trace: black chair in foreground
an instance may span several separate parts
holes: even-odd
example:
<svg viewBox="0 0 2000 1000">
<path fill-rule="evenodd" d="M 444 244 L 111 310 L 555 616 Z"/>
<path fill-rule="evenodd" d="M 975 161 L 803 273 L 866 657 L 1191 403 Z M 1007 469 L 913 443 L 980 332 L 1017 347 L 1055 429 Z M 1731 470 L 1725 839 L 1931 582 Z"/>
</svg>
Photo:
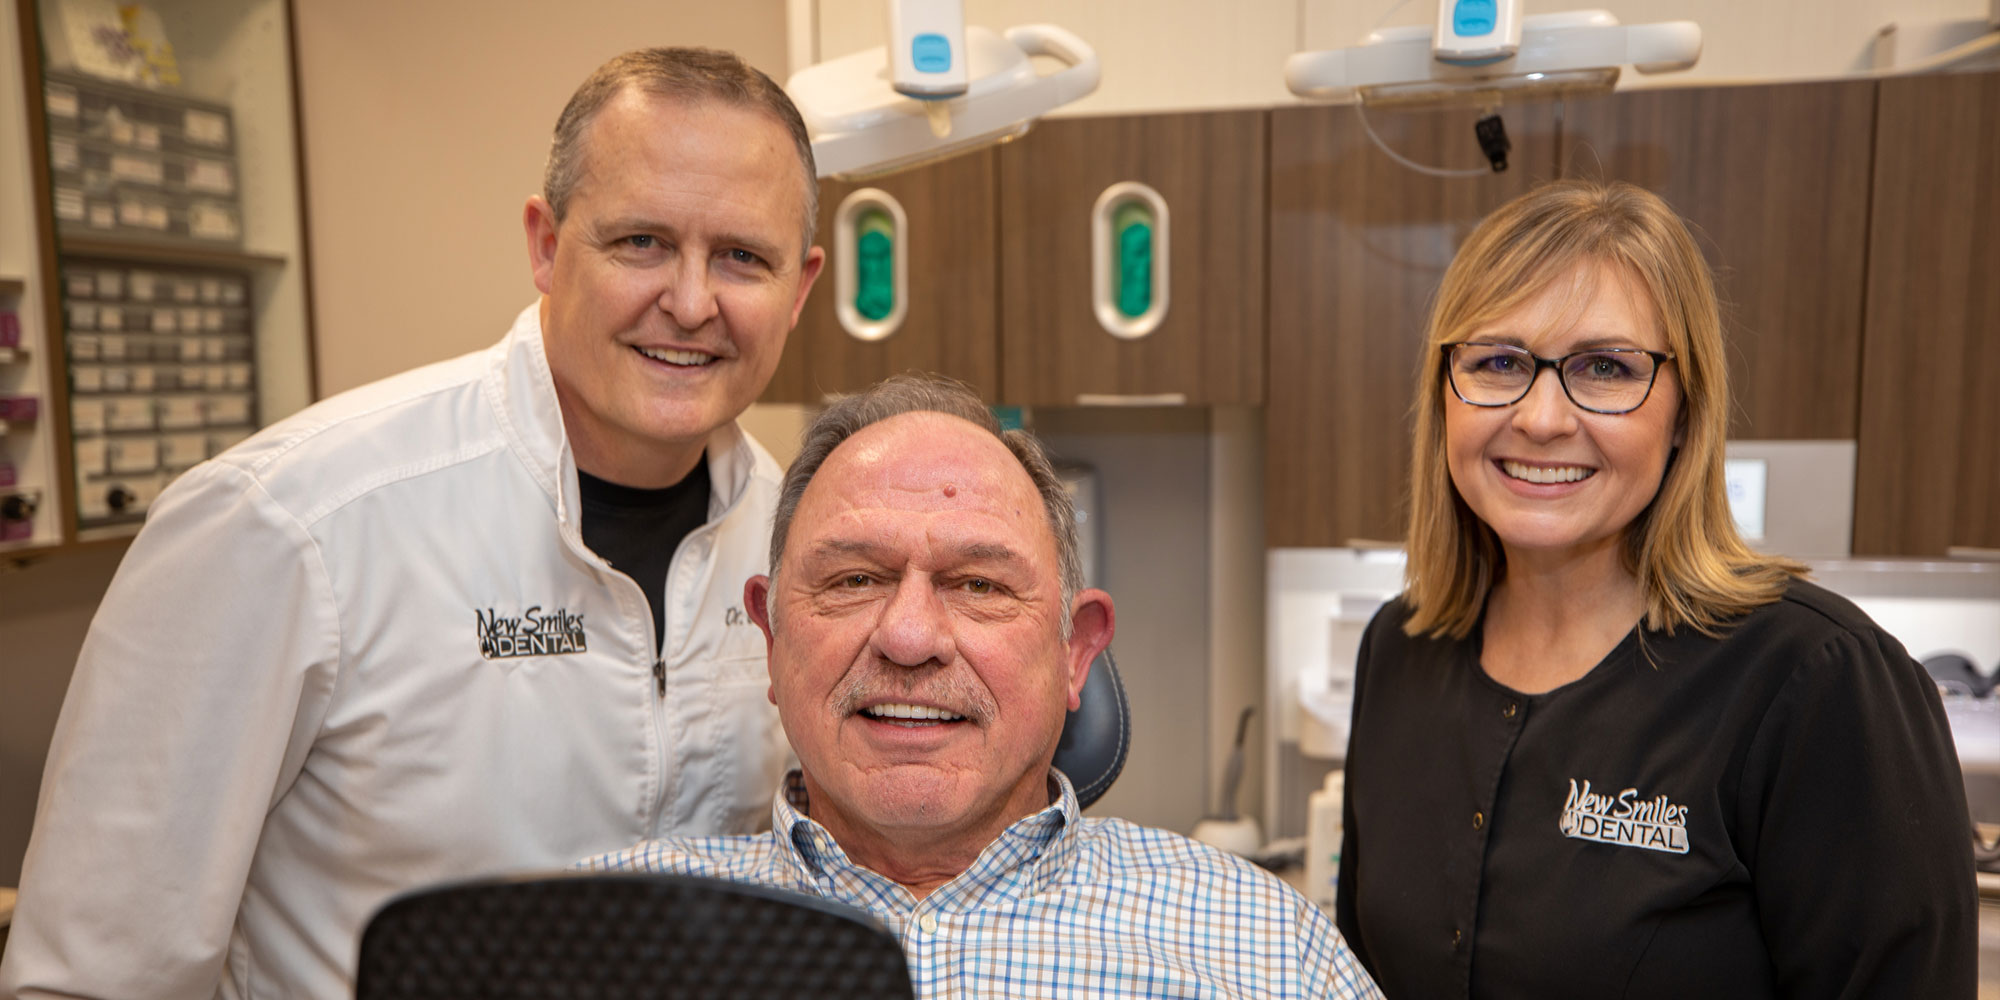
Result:
<svg viewBox="0 0 2000 1000">
<path fill-rule="evenodd" d="M 895 937 L 866 912 L 846 905 L 777 889 L 699 877 L 634 873 L 580 873 L 541 877 L 485 880 L 428 887 L 395 897 L 372 917 L 361 940 L 356 1000 L 749 1000 L 812 997 L 840 1000 L 897 1000 L 914 997 L 904 953 Z"/>
</svg>

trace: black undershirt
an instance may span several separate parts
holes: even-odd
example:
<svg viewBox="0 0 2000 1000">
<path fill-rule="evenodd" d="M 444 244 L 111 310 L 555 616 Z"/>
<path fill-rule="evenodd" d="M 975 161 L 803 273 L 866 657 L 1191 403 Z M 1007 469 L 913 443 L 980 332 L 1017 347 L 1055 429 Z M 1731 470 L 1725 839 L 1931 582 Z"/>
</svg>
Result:
<svg viewBox="0 0 2000 1000">
<path fill-rule="evenodd" d="M 705 456 L 682 481 L 672 486 L 655 489 L 634 488 L 606 481 L 578 470 L 583 517 L 580 531 L 587 546 L 617 569 L 632 578 L 644 592 L 652 612 L 655 651 L 664 644 L 664 587 L 672 558 L 683 537 L 706 521 L 711 490 Z"/>
</svg>

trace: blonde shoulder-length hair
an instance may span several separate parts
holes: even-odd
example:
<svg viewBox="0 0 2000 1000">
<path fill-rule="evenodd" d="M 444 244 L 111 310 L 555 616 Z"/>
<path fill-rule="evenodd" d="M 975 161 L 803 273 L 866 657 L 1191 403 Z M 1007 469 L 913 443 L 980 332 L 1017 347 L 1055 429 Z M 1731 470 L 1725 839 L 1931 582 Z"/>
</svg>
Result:
<svg viewBox="0 0 2000 1000">
<path fill-rule="evenodd" d="M 1405 601 L 1413 608 L 1404 630 L 1412 635 L 1464 638 L 1478 622 L 1491 589 L 1504 573 L 1504 556 L 1495 533 L 1466 505 L 1450 478 L 1446 457 L 1444 408 L 1449 395 L 1440 346 L 1503 316 L 1587 263 L 1607 263 L 1639 279 L 1648 293 L 1680 383 L 1682 443 L 1670 458 L 1659 492 L 1626 530 L 1624 559 L 1644 589 L 1646 629 L 1672 632 L 1683 625 L 1716 636 L 1730 620 L 1780 597 L 1789 579 L 1804 573 L 1802 564 L 1757 553 L 1740 540 L 1727 503 L 1722 470 L 1730 401 L 1718 305 L 1709 269 L 1682 220 L 1658 196 L 1630 184 L 1562 181 L 1536 189 L 1500 207 L 1474 229 L 1445 272 L 1431 315 L 1417 383 Z"/>
</svg>

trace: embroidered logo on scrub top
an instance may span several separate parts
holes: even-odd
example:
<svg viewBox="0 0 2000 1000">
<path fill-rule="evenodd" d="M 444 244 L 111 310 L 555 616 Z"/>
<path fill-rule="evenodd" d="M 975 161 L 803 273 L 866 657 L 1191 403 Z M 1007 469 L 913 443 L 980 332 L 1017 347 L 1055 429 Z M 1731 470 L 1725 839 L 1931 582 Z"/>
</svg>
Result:
<svg viewBox="0 0 2000 1000">
<path fill-rule="evenodd" d="M 562 609 L 547 611 L 537 604 L 518 616 L 505 616 L 492 609 L 482 611 L 475 609 L 479 646 L 482 657 L 490 659 L 582 653 L 587 651 L 582 615 L 569 613 Z"/>
<path fill-rule="evenodd" d="M 1559 821 L 1559 830 L 1568 837 L 1608 844 L 1682 854 L 1689 850 L 1686 822 L 1688 806 L 1672 804 L 1664 794 L 1642 799 L 1637 788 L 1625 788 L 1614 795 L 1593 791 L 1590 782 L 1571 779 L 1568 796 Z"/>
</svg>

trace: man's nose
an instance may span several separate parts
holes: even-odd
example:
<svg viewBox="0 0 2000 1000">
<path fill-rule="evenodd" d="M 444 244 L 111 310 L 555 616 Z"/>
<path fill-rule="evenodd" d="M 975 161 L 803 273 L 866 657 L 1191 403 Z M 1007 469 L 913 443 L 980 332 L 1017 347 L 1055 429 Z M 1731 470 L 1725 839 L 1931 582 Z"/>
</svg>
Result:
<svg viewBox="0 0 2000 1000">
<path fill-rule="evenodd" d="M 930 663 L 949 663 L 955 656 L 955 644 L 953 639 L 949 611 L 933 580 L 926 574 L 914 573 L 905 576 L 898 582 L 877 623 L 873 643 L 877 653 L 890 662 L 909 667 L 918 667 Z"/>
<path fill-rule="evenodd" d="M 1544 440 L 1575 432 L 1577 425 L 1577 409 L 1567 396 L 1555 369 L 1549 368 L 1538 371 L 1526 395 L 1514 405 L 1512 417 L 1516 428 L 1531 438 Z"/>
<path fill-rule="evenodd" d="M 667 283 L 658 298 L 658 304 L 680 330 L 698 330 L 716 316 L 718 307 L 708 260 L 705 255 L 683 254 L 669 267 Z"/>
</svg>

